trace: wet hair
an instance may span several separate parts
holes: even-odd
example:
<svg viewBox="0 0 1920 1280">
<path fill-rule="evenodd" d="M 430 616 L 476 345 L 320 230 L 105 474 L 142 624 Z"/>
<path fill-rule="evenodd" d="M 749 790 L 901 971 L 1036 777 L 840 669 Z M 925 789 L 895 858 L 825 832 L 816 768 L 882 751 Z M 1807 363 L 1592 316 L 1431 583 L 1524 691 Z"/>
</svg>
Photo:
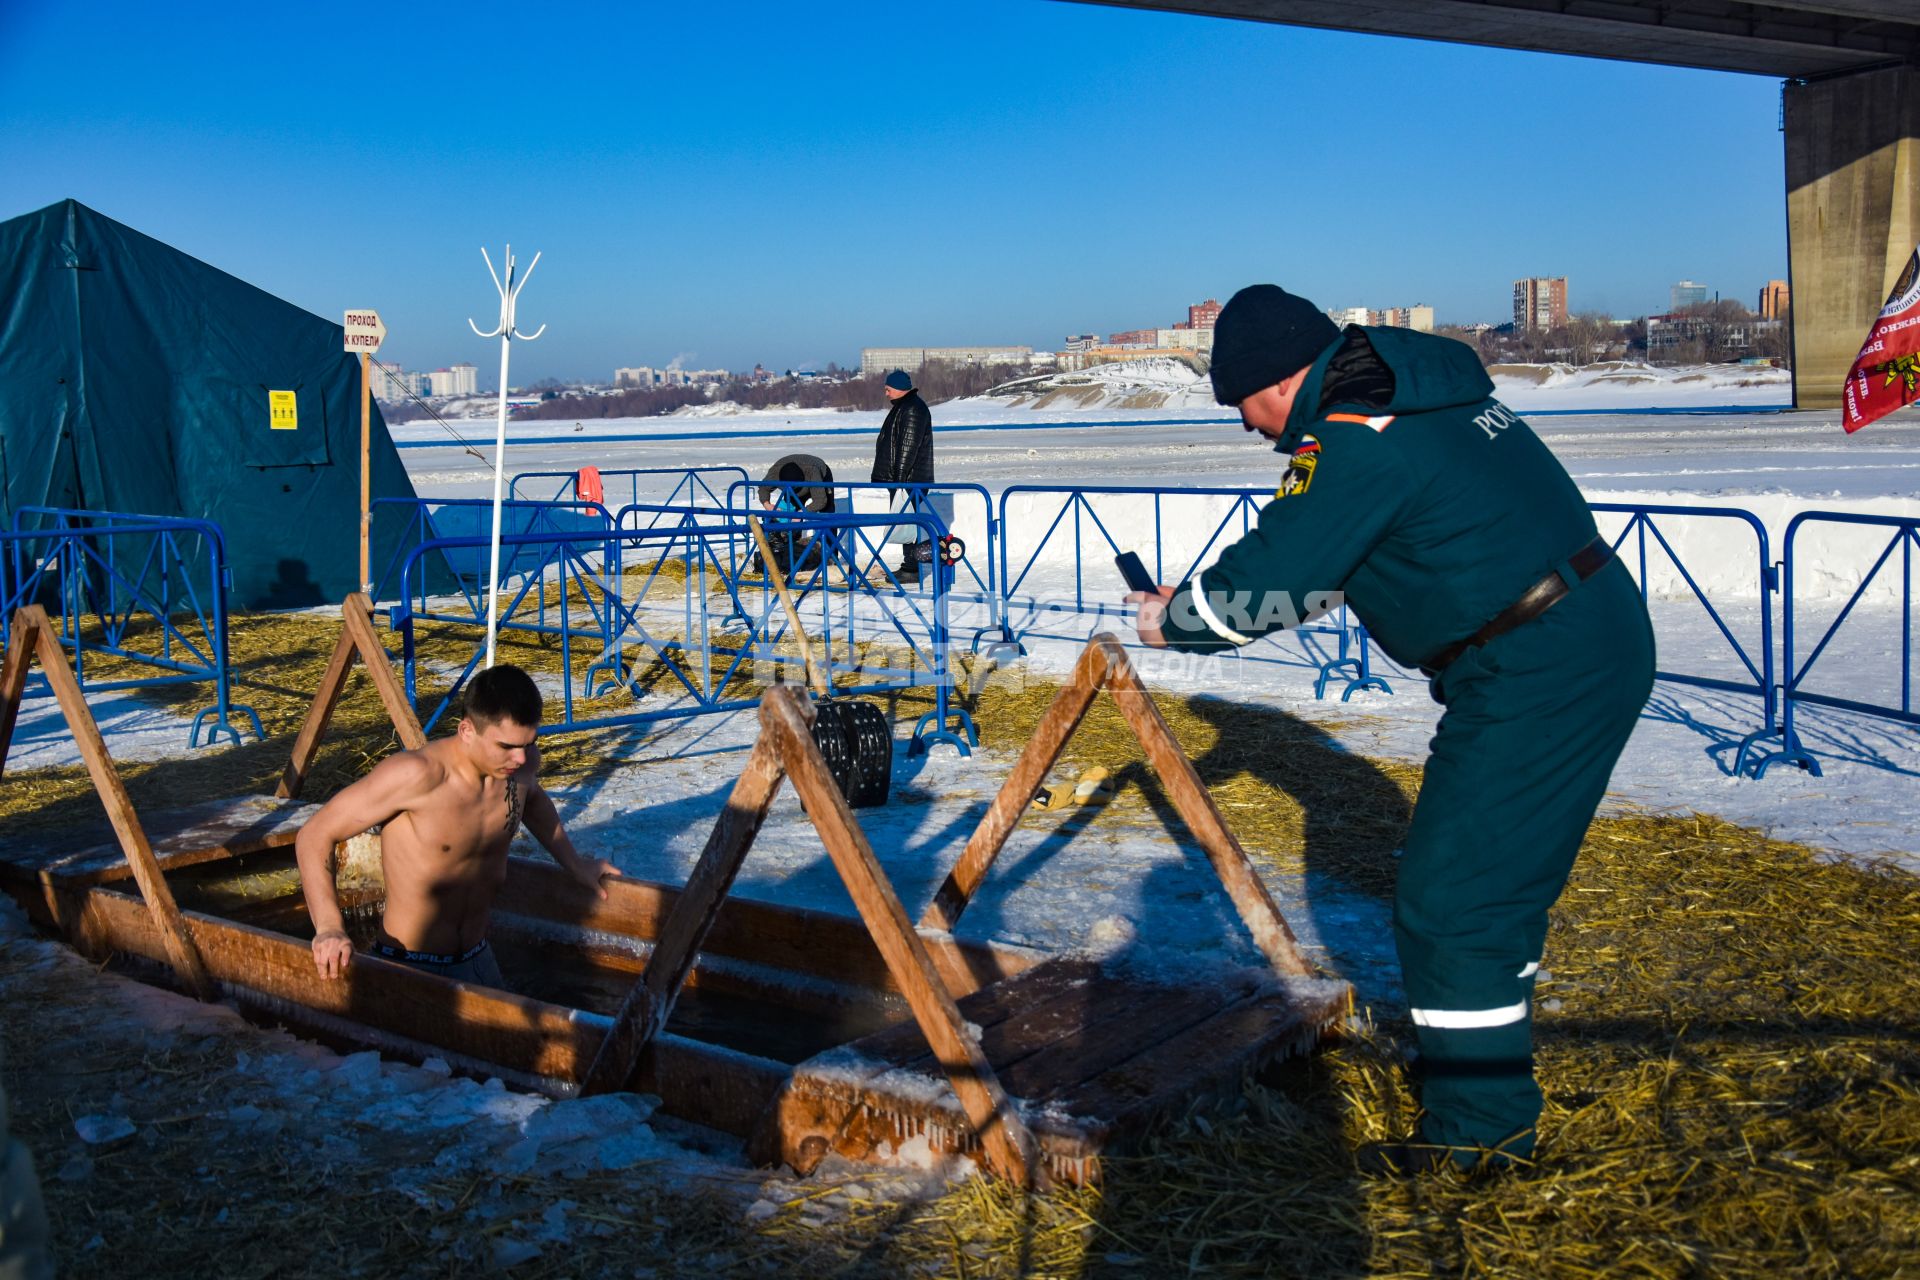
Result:
<svg viewBox="0 0 1920 1280">
<path fill-rule="evenodd" d="M 504 720 L 528 727 L 537 727 L 543 718 L 543 698 L 534 682 L 523 669 L 510 664 L 499 664 L 477 674 L 468 685 L 465 698 L 465 717 L 477 724 L 496 724 Z"/>
</svg>

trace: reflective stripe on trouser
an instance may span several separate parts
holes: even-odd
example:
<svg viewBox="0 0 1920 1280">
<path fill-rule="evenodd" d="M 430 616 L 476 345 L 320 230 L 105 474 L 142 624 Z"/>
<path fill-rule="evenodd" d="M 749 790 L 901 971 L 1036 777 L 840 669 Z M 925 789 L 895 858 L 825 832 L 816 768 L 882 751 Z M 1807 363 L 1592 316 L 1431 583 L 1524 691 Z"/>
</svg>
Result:
<svg viewBox="0 0 1920 1280">
<path fill-rule="evenodd" d="M 1396 941 L 1421 1054 L 1422 1136 L 1432 1142 L 1529 1153 L 1542 1099 L 1533 1074 L 1530 1001 L 1551 907 L 1563 888 L 1582 839 L 1651 686 L 1652 632 L 1630 575 L 1618 564 L 1609 566 L 1537 620 L 1463 656 L 1435 680 L 1435 694 L 1446 704 L 1401 859 L 1394 913 Z"/>
</svg>

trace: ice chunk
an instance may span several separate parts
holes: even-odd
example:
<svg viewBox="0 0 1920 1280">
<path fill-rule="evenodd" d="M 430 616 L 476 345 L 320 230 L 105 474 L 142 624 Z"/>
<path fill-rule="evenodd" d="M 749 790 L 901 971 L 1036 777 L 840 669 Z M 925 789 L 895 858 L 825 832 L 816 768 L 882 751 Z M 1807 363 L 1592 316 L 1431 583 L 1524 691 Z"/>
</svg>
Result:
<svg viewBox="0 0 1920 1280">
<path fill-rule="evenodd" d="M 348 1055 L 333 1073 L 339 1085 L 357 1092 L 364 1092 L 377 1083 L 382 1072 L 378 1051 L 368 1050 Z"/>
<path fill-rule="evenodd" d="M 76 1119 L 73 1124 L 77 1134 L 85 1142 L 92 1145 L 111 1143 L 133 1135 L 137 1127 L 123 1115 L 88 1115 Z"/>
<path fill-rule="evenodd" d="M 504 1270 L 541 1256 L 542 1251 L 539 1245 L 530 1241 L 502 1237 L 494 1240 L 491 1253 L 491 1262 L 494 1269 Z"/>
</svg>

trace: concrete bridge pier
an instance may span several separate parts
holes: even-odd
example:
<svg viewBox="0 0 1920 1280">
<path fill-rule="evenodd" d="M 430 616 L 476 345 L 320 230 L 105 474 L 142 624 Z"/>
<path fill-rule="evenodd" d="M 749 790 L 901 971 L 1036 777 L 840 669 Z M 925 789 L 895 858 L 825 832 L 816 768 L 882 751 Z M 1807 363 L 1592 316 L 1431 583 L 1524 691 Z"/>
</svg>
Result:
<svg viewBox="0 0 1920 1280">
<path fill-rule="evenodd" d="M 1784 89 L 1785 156 L 1796 408 L 1839 408 L 1845 377 L 1873 320 L 1920 240 L 1920 68 L 1906 65 L 1806 81 L 1790 81 Z"/>
</svg>

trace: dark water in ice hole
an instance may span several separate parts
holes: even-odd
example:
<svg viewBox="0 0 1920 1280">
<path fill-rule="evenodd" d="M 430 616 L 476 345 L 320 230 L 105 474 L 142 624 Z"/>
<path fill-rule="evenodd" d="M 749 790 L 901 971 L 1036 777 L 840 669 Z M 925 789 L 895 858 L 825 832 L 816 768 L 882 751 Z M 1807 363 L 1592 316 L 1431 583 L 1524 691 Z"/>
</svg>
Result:
<svg viewBox="0 0 1920 1280">
<path fill-rule="evenodd" d="M 816 1053 L 889 1026 L 903 1015 L 875 1005 L 800 1009 L 775 1002 L 688 985 L 682 989 L 667 1027 L 671 1033 L 786 1063 L 797 1063 Z M 312 937 L 291 849 L 253 855 L 239 861 L 220 860 L 171 871 L 167 877 L 179 906 L 304 940 Z M 597 965 L 585 951 L 559 942 L 526 938 L 512 933 L 510 921 L 499 920 L 491 941 L 505 976 L 515 994 L 612 1016 L 638 975 Z M 367 950 L 379 923 L 380 904 L 376 901 L 346 907 L 347 929 L 359 950 Z"/>
</svg>

